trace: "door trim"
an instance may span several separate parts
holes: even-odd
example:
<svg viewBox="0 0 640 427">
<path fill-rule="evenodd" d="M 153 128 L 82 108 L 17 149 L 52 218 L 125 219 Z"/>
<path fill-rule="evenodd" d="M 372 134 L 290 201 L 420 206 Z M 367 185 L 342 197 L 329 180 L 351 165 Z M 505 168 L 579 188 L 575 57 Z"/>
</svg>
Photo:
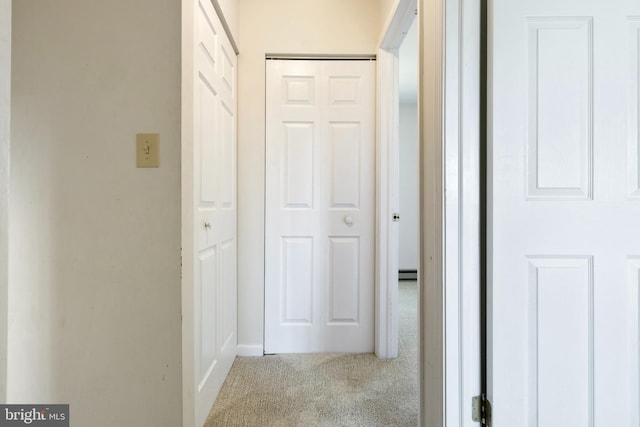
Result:
<svg viewBox="0 0 640 427">
<path fill-rule="evenodd" d="M 399 144 L 399 124 L 398 52 L 396 47 L 391 49 L 379 48 L 377 67 L 377 103 L 376 170 L 376 224 L 375 234 L 376 242 L 375 265 L 375 354 L 381 359 L 398 357 L 398 246 L 399 236 L 398 223 L 392 221 L 392 213 L 399 210 L 399 178 L 398 174 Z M 392 28 L 400 31 L 400 26 Z"/>
<path fill-rule="evenodd" d="M 443 150 L 444 256 L 444 275 L 443 279 L 445 355 L 445 416 L 447 424 L 455 426 L 473 426 L 471 401 L 473 397 L 481 394 L 481 297 L 480 293 L 482 270 L 481 250 L 480 181 L 481 171 L 480 60 L 481 2 L 457 0 L 446 0 L 444 38 L 444 89 L 442 102 L 444 109 Z"/>
</svg>

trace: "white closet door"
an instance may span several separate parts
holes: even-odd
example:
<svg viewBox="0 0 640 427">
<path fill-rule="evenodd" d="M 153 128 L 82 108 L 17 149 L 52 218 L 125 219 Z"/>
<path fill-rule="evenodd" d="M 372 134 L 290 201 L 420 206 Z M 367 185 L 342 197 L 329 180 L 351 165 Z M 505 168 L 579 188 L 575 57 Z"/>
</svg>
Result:
<svg viewBox="0 0 640 427">
<path fill-rule="evenodd" d="M 375 61 L 267 60 L 266 218 L 265 353 L 308 352 L 374 352 L 374 247 L 375 203 Z"/>
<path fill-rule="evenodd" d="M 193 420 L 193 425 L 202 426 L 231 367 L 237 353 L 236 215 L 236 56 L 210 1 L 206 0 L 194 0 L 193 85 L 193 123 L 182 123 L 193 128 L 193 145 L 191 150 L 183 151 L 183 180 L 183 190 L 185 201 L 185 224 L 192 224 L 190 243 L 183 248 L 183 274 L 190 279 L 183 290 L 183 331 L 185 390 L 185 420 Z"/>
</svg>

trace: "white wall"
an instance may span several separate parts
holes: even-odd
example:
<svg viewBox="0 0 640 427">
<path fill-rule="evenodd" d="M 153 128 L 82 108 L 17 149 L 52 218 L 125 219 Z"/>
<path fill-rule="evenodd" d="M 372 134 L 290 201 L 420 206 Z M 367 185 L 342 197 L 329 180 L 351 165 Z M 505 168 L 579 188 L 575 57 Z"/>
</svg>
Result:
<svg viewBox="0 0 640 427">
<path fill-rule="evenodd" d="M 265 53 L 345 54 L 376 54 L 378 40 L 382 26 L 378 8 L 371 8 L 371 0 L 326 0 L 320 1 L 302 0 L 293 2 L 286 0 L 245 0 L 239 3 L 239 21 L 242 38 L 238 68 L 239 73 L 238 150 L 238 242 L 239 351 L 243 354 L 261 354 L 263 342 L 264 294 L 264 240 L 265 104 Z"/>
<path fill-rule="evenodd" d="M 217 4 L 220 10 L 223 15 L 223 19 L 226 24 L 229 28 L 234 42 L 239 46 L 239 33 L 238 10 L 238 6 L 239 0 L 213 0 L 214 5 Z"/>
<path fill-rule="evenodd" d="M 180 3 L 172 0 L 117 0 L 106 2 L 79 0 L 20 0 L 13 3 L 12 128 L 10 219 L 11 229 L 10 252 L 8 402 L 71 403 L 72 426 L 176 426 L 181 425 L 180 214 Z M 135 133 L 160 132 L 160 169 L 135 169 Z"/>
<path fill-rule="evenodd" d="M 379 7 L 381 23 L 381 32 L 385 24 L 389 22 L 393 16 L 399 2 L 399 0 L 379 0 Z"/>
<path fill-rule="evenodd" d="M 7 345 L 6 337 L 7 329 L 7 301 L 8 279 L 8 240 L 9 236 L 8 209 L 9 151 L 10 121 L 10 82 L 11 60 L 11 0 L 0 0 L 0 402 L 6 401 L 6 367 Z"/>
<path fill-rule="evenodd" d="M 418 194 L 419 173 L 418 166 L 418 127 L 417 104 L 402 103 L 399 109 L 400 163 L 400 208 L 401 220 L 399 224 L 400 231 L 399 258 L 399 269 L 404 270 L 417 270 L 418 262 L 418 239 L 419 235 L 418 222 L 418 207 L 419 203 Z"/>
</svg>

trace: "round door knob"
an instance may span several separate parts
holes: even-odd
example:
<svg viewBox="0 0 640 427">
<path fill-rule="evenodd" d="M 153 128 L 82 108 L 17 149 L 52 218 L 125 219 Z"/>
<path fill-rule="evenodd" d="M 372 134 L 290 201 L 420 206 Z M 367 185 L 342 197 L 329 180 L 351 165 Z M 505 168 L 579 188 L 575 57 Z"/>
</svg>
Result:
<svg viewBox="0 0 640 427">
<path fill-rule="evenodd" d="M 352 217 L 348 216 L 345 216 L 344 219 L 345 224 L 350 225 L 354 222 L 353 221 Z"/>
<path fill-rule="evenodd" d="M 211 226 L 210 222 L 206 221 L 204 223 L 204 228 L 209 230 L 210 228 L 211 230 Z"/>
</svg>

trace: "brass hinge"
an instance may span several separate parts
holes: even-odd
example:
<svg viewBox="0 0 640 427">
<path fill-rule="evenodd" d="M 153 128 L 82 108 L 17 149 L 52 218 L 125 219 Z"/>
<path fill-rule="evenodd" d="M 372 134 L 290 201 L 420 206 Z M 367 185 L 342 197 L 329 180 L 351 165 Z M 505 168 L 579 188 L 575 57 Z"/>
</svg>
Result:
<svg viewBox="0 0 640 427">
<path fill-rule="evenodd" d="M 482 395 L 473 397 L 472 400 L 472 420 L 476 422 L 480 422 L 482 426 L 491 427 L 491 403 L 483 393 Z"/>
</svg>

